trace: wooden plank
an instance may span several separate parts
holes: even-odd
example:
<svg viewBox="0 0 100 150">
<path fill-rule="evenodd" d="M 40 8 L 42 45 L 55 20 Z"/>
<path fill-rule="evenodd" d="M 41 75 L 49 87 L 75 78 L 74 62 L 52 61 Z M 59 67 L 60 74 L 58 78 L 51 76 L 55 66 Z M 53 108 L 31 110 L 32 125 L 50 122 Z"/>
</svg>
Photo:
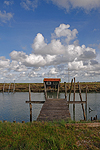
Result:
<svg viewBox="0 0 100 150">
<path fill-rule="evenodd" d="M 37 119 L 39 121 L 49 121 L 58 120 L 62 120 L 62 119 L 66 120 L 70 118 L 70 115 L 67 101 L 64 99 L 47 99 L 44 104 Z"/>
<path fill-rule="evenodd" d="M 85 104 L 87 102 L 85 101 L 68 101 L 68 104 Z"/>
<path fill-rule="evenodd" d="M 26 103 L 37 103 L 42 104 L 40 103 L 45 103 L 45 101 L 26 101 Z"/>
<path fill-rule="evenodd" d="M 53 98 L 55 99 L 51 98 L 46 99 L 48 100 L 52 100 L 54 101 L 57 100 L 61 100 L 59 101 L 64 100 L 66 99 L 61 99 Z"/>
</svg>

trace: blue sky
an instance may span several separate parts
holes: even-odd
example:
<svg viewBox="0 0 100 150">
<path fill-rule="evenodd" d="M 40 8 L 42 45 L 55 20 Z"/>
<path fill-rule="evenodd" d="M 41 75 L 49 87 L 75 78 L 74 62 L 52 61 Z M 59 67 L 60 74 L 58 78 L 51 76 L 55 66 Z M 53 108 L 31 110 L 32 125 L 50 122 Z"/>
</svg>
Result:
<svg viewBox="0 0 100 150">
<path fill-rule="evenodd" d="M 69 67 L 70 80 L 74 77 L 76 77 L 76 81 L 100 81 L 100 19 L 100 1 L 98 0 L 64 0 L 17 0 L 18 1 L 10 0 L 1 0 L 0 3 L 0 82 L 13 82 L 15 79 L 15 82 L 43 82 L 43 78 L 48 77 L 60 77 L 63 82 L 68 80 L 68 69 Z"/>
</svg>

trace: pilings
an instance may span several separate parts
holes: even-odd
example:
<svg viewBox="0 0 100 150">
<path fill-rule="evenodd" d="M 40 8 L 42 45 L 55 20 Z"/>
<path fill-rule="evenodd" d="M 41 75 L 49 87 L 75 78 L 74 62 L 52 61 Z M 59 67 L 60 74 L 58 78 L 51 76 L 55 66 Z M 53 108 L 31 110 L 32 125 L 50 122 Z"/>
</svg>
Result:
<svg viewBox="0 0 100 150">
<path fill-rule="evenodd" d="M 29 103 L 30 109 L 30 122 L 32 122 L 32 104 L 30 103 L 35 103 L 40 104 L 46 102 L 44 101 L 31 101 L 31 94 L 30 83 L 29 86 L 29 101 L 26 101 L 26 103 Z"/>
<path fill-rule="evenodd" d="M 64 82 L 65 88 L 65 98 L 67 101 L 67 89 L 66 82 Z"/>
<path fill-rule="evenodd" d="M 29 102 L 30 110 L 30 122 L 32 122 L 32 108 L 31 99 L 31 95 L 30 84 L 29 85 L 29 100 L 30 104 Z"/>
<path fill-rule="evenodd" d="M 6 92 L 9 94 L 10 92 L 14 94 L 15 92 L 15 80 L 14 83 L 9 82 L 11 83 L 5 83 L 4 81 L 3 87 L 3 91 L 2 89 L 3 95 L 5 91 Z"/>
</svg>

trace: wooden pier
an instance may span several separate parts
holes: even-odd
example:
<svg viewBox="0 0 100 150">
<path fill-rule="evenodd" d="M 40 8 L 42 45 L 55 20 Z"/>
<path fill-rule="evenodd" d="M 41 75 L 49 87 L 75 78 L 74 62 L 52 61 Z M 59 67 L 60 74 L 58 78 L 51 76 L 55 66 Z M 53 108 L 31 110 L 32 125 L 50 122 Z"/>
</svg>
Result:
<svg viewBox="0 0 100 150">
<path fill-rule="evenodd" d="M 43 105 L 39 115 L 37 119 L 37 121 L 51 121 L 66 120 L 71 119 L 71 118 L 69 110 L 69 104 L 73 104 L 73 120 L 75 120 L 75 104 L 81 104 L 82 106 L 84 120 L 86 120 L 86 116 L 84 106 L 83 104 L 85 104 L 86 108 L 87 111 L 87 86 L 86 89 L 86 100 L 83 101 L 82 98 L 81 93 L 81 89 L 78 81 L 79 91 L 79 93 L 80 101 L 75 101 L 75 77 L 74 80 L 74 87 L 73 100 L 70 100 L 72 88 L 73 86 L 73 80 L 72 78 L 71 85 L 69 95 L 69 99 L 67 99 L 67 89 L 66 82 L 64 82 L 65 86 L 65 98 L 61 99 L 59 99 L 59 82 L 57 82 L 58 81 L 60 80 L 56 80 L 56 81 L 57 93 L 57 98 L 48 98 L 47 95 L 47 86 L 51 84 L 52 86 L 55 85 L 55 84 L 52 84 L 53 81 L 54 83 L 55 82 L 55 78 L 54 80 L 52 79 L 52 83 L 49 78 L 49 80 L 46 79 L 44 83 L 44 89 L 45 97 L 45 101 L 31 101 L 31 95 L 30 84 L 29 87 L 29 101 L 26 101 L 26 103 L 29 103 L 30 109 L 30 122 L 32 122 L 32 104 L 30 103 L 41 103 L 39 104 L 43 103 Z"/>
<path fill-rule="evenodd" d="M 62 120 L 68 120 L 70 117 L 70 115 L 67 101 L 65 100 L 67 99 L 47 99 L 44 104 L 37 119 L 39 121 L 50 121 L 57 120 L 55 121 Z"/>
</svg>

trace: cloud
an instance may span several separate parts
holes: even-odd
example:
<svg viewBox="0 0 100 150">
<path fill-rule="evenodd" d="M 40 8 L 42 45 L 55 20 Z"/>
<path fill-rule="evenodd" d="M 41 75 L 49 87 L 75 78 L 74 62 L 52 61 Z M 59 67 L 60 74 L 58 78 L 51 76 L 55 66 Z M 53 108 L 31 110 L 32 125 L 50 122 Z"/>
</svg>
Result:
<svg viewBox="0 0 100 150">
<path fill-rule="evenodd" d="M 36 7 L 37 9 L 38 0 L 22 0 L 20 4 L 24 9 L 29 10 L 33 10 L 33 12 Z"/>
<path fill-rule="evenodd" d="M 9 70 L 17 71 L 18 72 L 27 71 L 28 70 L 26 66 L 21 64 L 21 63 L 17 61 L 13 61 L 13 59 L 9 66 Z"/>
<path fill-rule="evenodd" d="M 15 60 L 20 62 L 20 64 L 25 65 L 27 67 L 38 67 L 50 65 L 54 60 L 56 56 L 53 56 L 47 55 L 44 57 L 41 55 L 32 54 L 28 55 L 26 53 L 22 52 L 12 51 L 10 54 L 12 60 Z"/>
<path fill-rule="evenodd" d="M 49 74 L 53 75 L 57 74 L 56 68 L 51 68 Z"/>
<path fill-rule="evenodd" d="M 88 11 L 92 9 L 95 9 L 100 7 L 100 1 L 98 0 L 48 0 L 50 1 L 54 2 L 52 3 L 55 4 L 60 7 L 63 8 L 65 8 L 68 12 L 69 10 L 70 9 L 81 8 Z"/>
<path fill-rule="evenodd" d="M 38 51 L 41 52 L 39 51 L 47 45 L 46 43 L 45 43 L 43 35 L 40 33 L 38 33 L 34 40 L 34 44 L 33 42 L 32 47 L 34 51 L 34 52 L 38 53 Z"/>
<path fill-rule="evenodd" d="M 56 28 L 54 32 L 56 34 L 54 35 L 53 33 L 52 37 L 59 37 L 57 38 L 62 37 L 66 37 L 66 40 L 67 44 L 72 40 L 76 38 L 76 34 L 78 33 L 77 29 L 73 29 L 72 31 L 69 29 L 70 25 L 69 24 L 65 25 L 66 24 L 60 24 L 60 26 Z"/>
<path fill-rule="evenodd" d="M 8 6 L 13 4 L 15 2 L 11 1 L 4 1 L 4 5 L 5 4 Z"/>
<path fill-rule="evenodd" d="M 0 57 L 0 68 L 8 68 L 10 63 L 10 60 L 5 58 L 6 57 Z"/>
<path fill-rule="evenodd" d="M 71 44 L 68 43 L 71 41 L 76 39 L 76 34 L 78 33 L 77 29 L 72 29 L 74 30 L 67 29 L 71 26 L 69 25 L 61 24 L 59 27 L 55 28 L 52 38 L 53 38 L 50 43 L 46 43 L 44 38 L 42 34 L 40 33 L 38 33 L 33 42 L 32 46 L 33 50 L 32 53 L 36 55 L 41 55 L 46 58 L 45 56 L 48 55 L 50 59 L 51 55 L 52 57 L 53 55 L 54 59 L 50 64 L 52 63 L 56 65 L 63 63 L 68 63 L 69 61 L 73 62 L 76 57 L 79 62 L 80 60 L 84 61 L 88 60 L 93 59 L 96 57 L 96 53 L 95 49 L 88 47 L 84 46 L 86 45 L 79 46 L 78 40 L 75 41 Z M 63 37 L 65 38 L 65 42 L 64 44 L 61 42 Z M 46 62 L 48 61 L 45 58 Z"/>
<path fill-rule="evenodd" d="M 6 23 L 8 22 L 6 21 L 10 21 L 13 17 L 14 14 L 12 13 L 6 13 L 6 11 L 1 12 L 0 10 L 0 18 L 1 22 Z"/>
<path fill-rule="evenodd" d="M 70 68 L 70 70 L 80 70 L 81 68 L 81 70 L 87 67 L 83 65 L 83 61 L 77 61 L 77 57 L 73 62 L 69 62 L 68 64 L 68 68 Z"/>
<path fill-rule="evenodd" d="M 47 43 L 44 37 L 41 33 L 38 33 L 34 39 L 32 45 L 32 53 L 28 54 L 22 51 L 19 51 L 13 50 L 10 54 L 11 59 L 6 59 L 4 56 L 0 57 L 0 79 L 3 78 L 8 79 L 8 76 L 12 77 L 12 80 L 16 79 L 17 80 L 27 80 L 34 78 L 52 77 L 58 77 L 66 79 L 68 78 L 68 67 L 70 71 L 70 79 L 74 76 L 81 79 L 86 80 L 91 77 L 92 79 L 94 74 L 94 76 L 99 76 L 100 72 L 100 67 L 99 58 L 97 54 L 96 55 L 96 50 L 90 47 L 86 47 L 85 45 L 79 45 L 79 41 L 75 39 L 78 32 L 77 29 L 74 29 L 70 30 L 70 25 L 62 24 L 59 27 L 55 28 L 54 33 L 52 33 L 53 37 L 52 39 L 51 37 L 51 42 Z M 62 39 L 66 38 L 64 43 L 63 44 Z M 70 36 L 70 39 L 69 44 L 66 39 L 69 39 Z M 70 33 L 70 34 L 67 33 L 71 32 Z M 72 32 L 75 31 L 74 33 Z"/>
</svg>

